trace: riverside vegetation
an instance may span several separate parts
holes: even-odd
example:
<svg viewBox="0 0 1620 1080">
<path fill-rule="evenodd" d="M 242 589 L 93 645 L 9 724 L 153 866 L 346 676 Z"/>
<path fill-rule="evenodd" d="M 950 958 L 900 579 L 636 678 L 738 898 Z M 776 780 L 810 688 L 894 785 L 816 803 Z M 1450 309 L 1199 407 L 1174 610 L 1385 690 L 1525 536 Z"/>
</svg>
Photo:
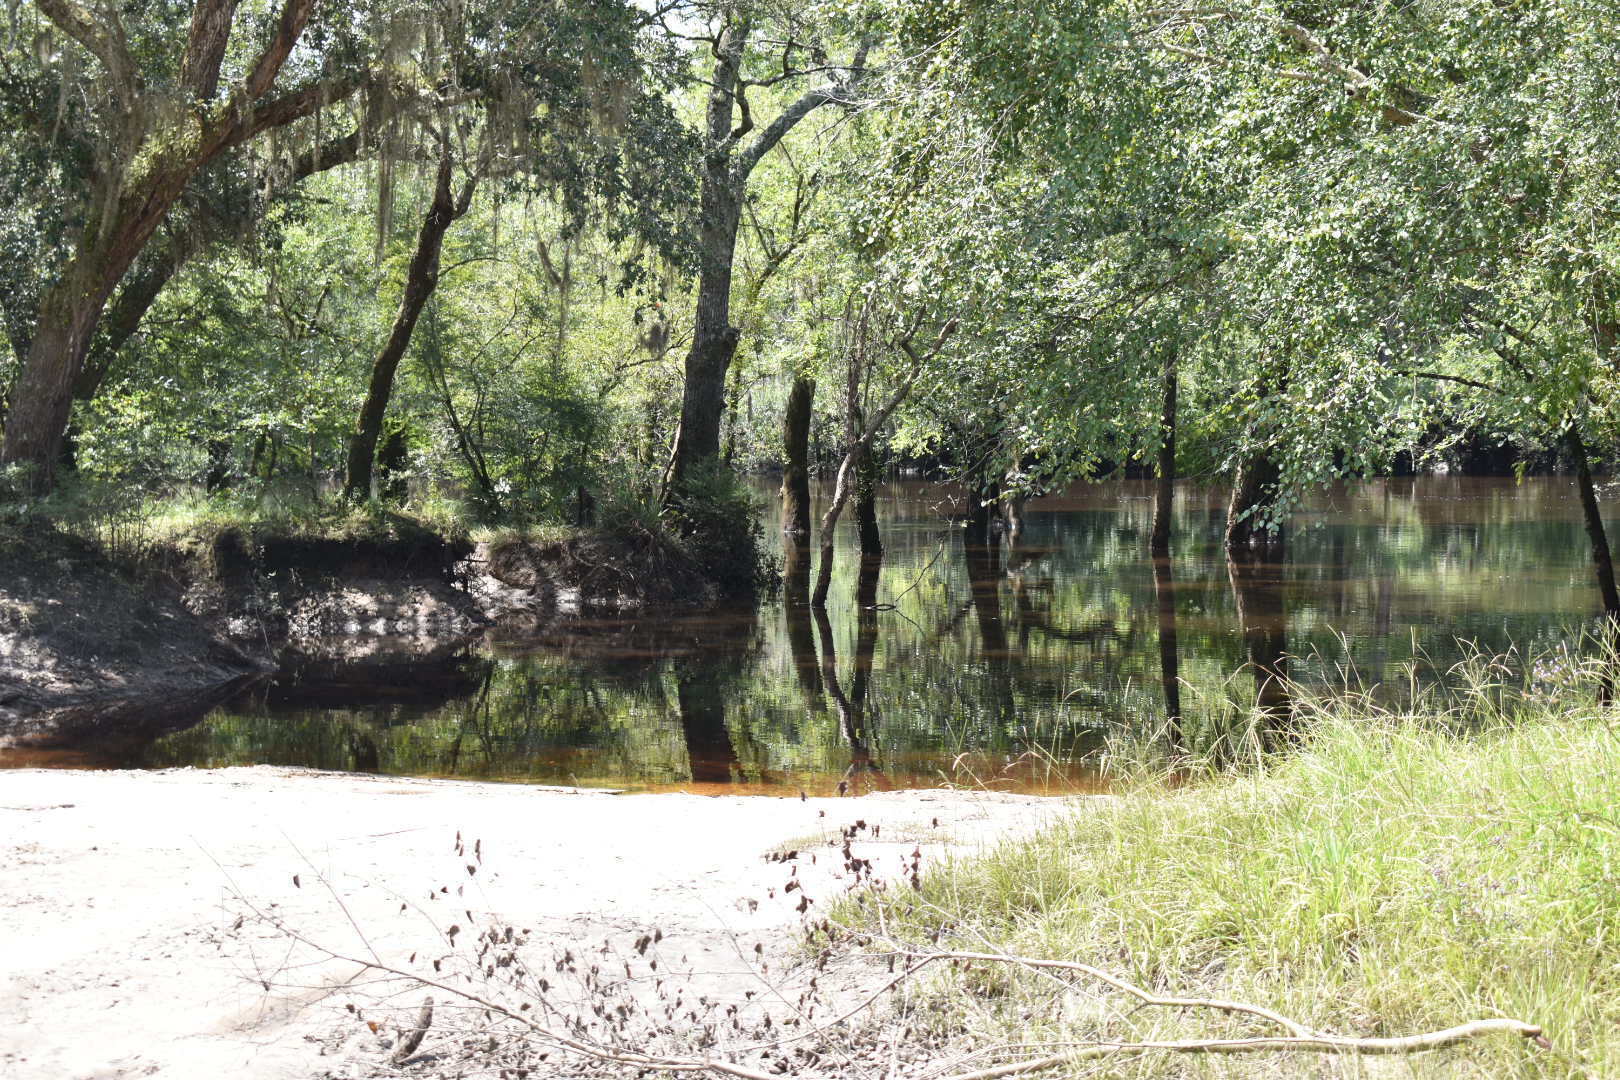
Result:
<svg viewBox="0 0 1620 1080">
<path fill-rule="evenodd" d="M 1386 1036 L 1436 1029 L 1477 1017 L 1527 1017 L 1546 1031 L 1548 1049 L 1501 1036 L 1400 1063 L 1401 1076 L 1610 1076 L 1620 1072 L 1620 989 L 1614 961 L 1619 894 L 1612 885 L 1620 832 L 1613 810 L 1620 789 L 1620 746 L 1610 710 L 1595 704 L 1596 671 L 1575 672 L 1565 656 L 1535 666 L 1561 668 L 1556 687 L 1535 686 L 1518 657 L 1477 657 L 1463 664 L 1461 689 L 1433 692 L 1398 712 L 1355 698 L 1303 702 L 1297 746 L 1232 775 L 1207 761 L 1178 763 L 1171 774 L 1128 765 L 1138 776 L 1114 799 L 1089 806 L 1052 831 L 930 874 L 915 895 L 888 894 L 840 913 L 885 948 L 955 949 L 1088 962 L 1164 994 L 1256 1001 L 1315 1030 Z M 1057 1055 L 1088 1042 L 1226 1038 L 1255 1033 L 1255 1025 L 1187 1011 L 1139 1009 L 1127 999 L 1074 1001 L 1055 990 L 1050 973 L 1009 967 L 953 973 L 933 986 L 913 1022 L 950 1031 L 971 1047 L 1050 1043 Z M 1108 1063 L 1109 1076 L 1270 1075 L 1307 1065 L 1228 1059 L 1191 1065 L 1166 1054 Z"/>
</svg>

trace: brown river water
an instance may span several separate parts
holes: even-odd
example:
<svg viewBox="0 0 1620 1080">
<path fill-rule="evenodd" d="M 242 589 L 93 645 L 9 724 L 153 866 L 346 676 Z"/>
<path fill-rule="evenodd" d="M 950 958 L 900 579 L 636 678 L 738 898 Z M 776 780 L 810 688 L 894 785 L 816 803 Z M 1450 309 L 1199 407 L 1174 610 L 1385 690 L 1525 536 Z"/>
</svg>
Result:
<svg viewBox="0 0 1620 1080">
<path fill-rule="evenodd" d="M 974 549 L 945 515 L 957 505 L 949 489 L 920 482 L 891 482 L 880 493 L 886 552 L 879 569 L 862 571 L 848 527 L 824 620 L 778 596 L 751 611 L 570 621 L 533 636 L 495 635 L 428 660 L 315 665 L 282 673 L 185 729 L 140 746 L 90 747 L 49 759 L 60 767 L 169 767 L 267 763 L 421 776 L 775 796 L 958 784 L 1047 794 L 1097 789 L 1095 755 L 1121 736 L 1147 737 L 1167 729 L 1167 686 L 1190 741 L 1238 703 L 1277 706 L 1266 671 L 1276 668 L 1312 691 L 1330 692 L 1350 681 L 1396 699 L 1474 650 L 1541 653 L 1577 639 L 1598 608 L 1574 486 L 1566 478 L 1497 479 L 1439 477 L 1367 481 L 1315 495 L 1293 519 L 1282 562 L 1230 566 L 1220 543 L 1225 490 L 1188 484 L 1179 488 L 1174 557 L 1156 567 L 1146 552 L 1153 493 L 1147 482 L 1113 481 L 1030 502 L 1019 542 Z"/>
</svg>

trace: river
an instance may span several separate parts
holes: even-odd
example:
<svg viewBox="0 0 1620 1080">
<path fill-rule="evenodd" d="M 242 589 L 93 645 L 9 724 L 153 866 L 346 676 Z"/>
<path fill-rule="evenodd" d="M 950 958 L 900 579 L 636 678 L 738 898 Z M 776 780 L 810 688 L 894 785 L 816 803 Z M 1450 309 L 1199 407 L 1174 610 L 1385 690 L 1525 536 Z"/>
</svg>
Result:
<svg viewBox="0 0 1620 1080">
<path fill-rule="evenodd" d="M 1543 652 L 1575 639 L 1598 610 L 1584 533 L 1570 480 L 1432 477 L 1354 483 L 1311 497 L 1292 519 L 1283 562 L 1230 564 L 1220 544 L 1225 489 L 1188 484 L 1179 487 L 1173 558 L 1158 566 L 1145 554 L 1153 504 L 1150 484 L 1120 480 L 1030 502 L 1019 542 L 974 550 L 944 517 L 955 501 L 950 489 L 917 481 L 887 483 L 879 495 L 886 550 L 879 573 L 862 576 L 848 525 L 824 620 L 778 596 L 756 610 L 691 616 L 644 615 L 563 623 L 539 633 L 503 632 L 428 659 L 309 664 L 285 672 L 184 730 L 144 745 L 70 755 L 63 763 L 141 768 L 265 763 L 398 774 L 659 790 L 797 795 L 955 784 L 1051 793 L 1096 789 L 1095 755 L 1113 740 L 1167 735 L 1173 711 L 1186 738 L 1206 737 L 1215 721 L 1256 701 L 1285 711 L 1266 672 L 1275 668 L 1318 694 L 1352 683 L 1395 699 L 1438 677 L 1469 650 Z"/>
</svg>

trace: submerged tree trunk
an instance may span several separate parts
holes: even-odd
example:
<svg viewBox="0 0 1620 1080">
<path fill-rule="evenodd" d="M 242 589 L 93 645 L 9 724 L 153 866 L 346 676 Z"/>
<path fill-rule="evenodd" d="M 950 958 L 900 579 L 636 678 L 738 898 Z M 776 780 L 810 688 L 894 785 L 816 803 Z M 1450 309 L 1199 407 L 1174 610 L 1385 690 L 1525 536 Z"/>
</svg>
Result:
<svg viewBox="0 0 1620 1080">
<path fill-rule="evenodd" d="M 833 495 L 820 524 L 819 556 L 815 586 L 811 599 L 812 607 L 824 608 L 830 585 L 835 547 L 836 527 L 852 485 L 851 475 L 853 471 L 853 450 L 845 456 L 837 475 Z"/>
<path fill-rule="evenodd" d="M 809 479 L 810 467 L 809 443 L 813 414 L 813 403 L 816 386 L 815 380 L 799 374 L 794 380 L 787 401 L 784 423 L 784 455 L 786 463 L 781 488 L 784 535 L 808 539 L 812 526 L 812 508 Z"/>
<path fill-rule="evenodd" d="M 1284 540 L 1282 526 L 1265 522 L 1265 512 L 1277 499 L 1280 471 L 1274 460 L 1268 453 L 1261 451 L 1244 461 L 1234 479 L 1226 526 L 1225 543 L 1229 551 L 1253 546 L 1278 547 Z"/>
<path fill-rule="evenodd" d="M 860 551 L 864 559 L 880 559 L 883 553 L 883 547 L 876 509 L 877 464 L 868 446 L 862 453 L 856 469 L 856 482 L 855 505 Z"/>
<path fill-rule="evenodd" d="M 437 286 L 443 241 L 450 225 L 468 210 L 476 182 L 470 178 L 458 199 L 452 191 L 452 158 L 447 141 L 441 154 L 432 202 L 419 230 L 416 248 L 408 268 L 402 297 L 389 337 L 374 360 L 367 392 L 349 442 L 344 488 L 346 496 L 359 502 L 371 498 L 374 462 L 397 369 L 408 348 L 420 314 Z"/>
<path fill-rule="evenodd" d="M 1025 526 L 1024 511 L 1026 496 L 1022 489 L 1015 489 L 1003 495 L 1001 509 L 1003 531 L 1006 542 L 1010 549 L 1018 546 Z"/>
<path fill-rule="evenodd" d="M 1170 545 L 1176 473 L 1176 438 L 1178 377 L 1174 351 L 1166 354 L 1162 377 L 1163 398 L 1160 425 L 1160 442 L 1157 463 L 1155 513 L 1150 541 L 1150 552 L 1157 557 L 1168 557 Z"/>
<path fill-rule="evenodd" d="M 992 526 L 998 515 L 1001 499 L 1000 484 L 994 480 L 985 482 L 969 492 L 966 522 L 966 541 L 970 544 L 982 546 L 992 542 Z"/>
</svg>

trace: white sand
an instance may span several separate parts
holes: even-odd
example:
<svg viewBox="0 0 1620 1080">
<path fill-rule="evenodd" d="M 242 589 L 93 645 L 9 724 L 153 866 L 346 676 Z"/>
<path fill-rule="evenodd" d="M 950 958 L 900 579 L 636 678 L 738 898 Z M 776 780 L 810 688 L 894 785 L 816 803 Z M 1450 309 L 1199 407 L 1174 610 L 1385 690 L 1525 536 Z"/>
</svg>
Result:
<svg viewBox="0 0 1620 1080">
<path fill-rule="evenodd" d="M 856 848 L 892 878 L 920 839 L 926 856 L 971 849 L 1049 819 L 1064 803 L 1024 797 L 938 791 L 813 800 L 611 793 L 256 767 L 152 772 L 0 771 L 0 825 L 6 841 L 0 868 L 0 1074 L 13 1080 L 79 1080 L 92 1077 L 283 1078 L 341 1075 L 330 1034 L 344 1024 L 343 995 L 327 992 L 355 972 L 342 964 L 287 970 L 288 942 L 262 923 L 232 929 L 244 898 L 338 949 L 365 950 L 333 890 L 380 954 L 389 959 L 442 942 L 427 917 L 399 908 L 406 901 L 446 923 L 493 915 L 558 939 L 595 939 L 659 926 L 669 938 L 664 954 L 701 972 L 740 969 L 738 946 L 795 924 L 798 895 L 779 892 L 789 869 L 762 856 L 779 846 L 832 839 L 857 818 L 883 826 L 881 836 Z M 833 877 L 843 861 L 824 845 L 813 867 L 799 860 L 805 894 L 826 899 L 842 886 Z M 467 854 L 453 851 L 459 829 Z"/>
</svg>

